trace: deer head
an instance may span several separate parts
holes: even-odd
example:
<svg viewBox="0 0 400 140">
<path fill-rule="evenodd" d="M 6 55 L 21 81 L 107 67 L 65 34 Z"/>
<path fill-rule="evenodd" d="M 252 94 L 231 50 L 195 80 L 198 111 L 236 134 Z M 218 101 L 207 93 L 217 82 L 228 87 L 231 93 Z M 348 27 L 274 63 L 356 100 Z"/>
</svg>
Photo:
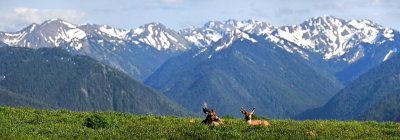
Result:
<svg viewBox="0 0 400 140">
<path fill-rule="evenodd" d="M 252 114 L 254 113 L 255 107 L 250 111 L 248 112 L 242 107 L 240 112 L 245 115 L 245 119 L 249 124 L 254 125 L 262 125 L 269 126 L 270 124 L 270 123 L 264 120 L 252 120 Z"/>
<path fill-rule="evenodd" d="M 215 108 L 211 110 L 210 110 L 207 108 L 203 108 L 203 111 L 206 115 L 207 113 L 207 115 L 206 119 L 201 122 L 207 124 L 212 124 L 214 122 L 218 122 L 219 120 L 219 119 L 215 112 Z"/>
<path fill-rule="evenodd" d="M 248 121 L 250 120 L 251 122 L 251 118 L 253 113 L 255 109 L 255 106 L 251 111 L 247 112 L 242 106 L 241 108 L 242 110 L 240 112 L 245 115 L 245 120 Z"/>
</svg>

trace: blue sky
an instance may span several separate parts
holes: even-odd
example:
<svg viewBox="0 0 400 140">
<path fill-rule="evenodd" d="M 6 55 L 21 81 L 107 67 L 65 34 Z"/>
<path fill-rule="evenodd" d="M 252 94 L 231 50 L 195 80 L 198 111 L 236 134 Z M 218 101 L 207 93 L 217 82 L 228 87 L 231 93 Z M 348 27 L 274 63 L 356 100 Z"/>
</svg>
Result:
<svg viewBox="0 0 400 140">
<path fill-rule="evenodd" d="M 368 19 L 384 26 L 400 30 L 400 0 L 0 0 L 0 31 L 16 31 L 32 23 L 41 23 L 47 19 L 56 18 L 60 18 L 75 24 L 104 24 L 119 28 L 128 29 L 132 29 L 151 22 L 159 22 L 169 27 L 177 30 L 193 26 L 202 26 L 205 22 L 213 20 L 223 20 L 232 19 L 241 20 L 254 19 L 268 22 L 276 26 L 298 24 L 306 19 L 314 17 L 321 16 L 325 14 L 344 19 Z"/>
</svg>

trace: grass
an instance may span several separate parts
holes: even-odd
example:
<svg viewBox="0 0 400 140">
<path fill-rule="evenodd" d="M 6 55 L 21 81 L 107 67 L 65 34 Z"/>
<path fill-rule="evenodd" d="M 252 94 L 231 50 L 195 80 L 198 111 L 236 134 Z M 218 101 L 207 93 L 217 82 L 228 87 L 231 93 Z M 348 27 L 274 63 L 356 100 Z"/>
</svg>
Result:
<svg viewBox="0 0 400 140">
<path fill-rule="evenodd" d="M 102 112 L 79 112 L 64 110 L 52 110 L 24 108 L 0 107 L 0 139 L 102 139 L 245 139 L 249 138 L 254 139 L 400 139 L 400 124 L 395 122 L 384 122 L 380 123 L 373 121 L 367 121 L 363 122 L 355 121 L 315 120 L 298 121 L 292 120 L 280 120 L 270 119 L 271 126 L 252 126 L 245 123 L 243 119 L 239 119 L 231 117 L 225 117 L 223 125 L 217 126 L 211 126 L 200 124 L 204 118 L 187 118 L 167 116 L 133 115 L 133 114 L 108 111 Z M 88 120 L 94 117 L 107 122 L 107 127 L 101 127 L 93 128 L 87 127 Z"/>
</svg>

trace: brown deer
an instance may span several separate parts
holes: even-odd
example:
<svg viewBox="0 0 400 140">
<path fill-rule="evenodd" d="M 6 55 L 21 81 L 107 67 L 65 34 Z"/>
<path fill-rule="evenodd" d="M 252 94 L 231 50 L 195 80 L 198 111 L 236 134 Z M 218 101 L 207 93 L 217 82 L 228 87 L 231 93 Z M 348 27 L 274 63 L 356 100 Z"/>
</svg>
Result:
<svg viewBox="0 0 400 140">
<path fill-rule="evenodd" d="M 203 124 L 207 124 L 209 125 L 213 124 L 216 125 L 223 124 L 223 122 L 221 122 L 215 112 L 215 108 L 210 111 L 208 108 L 203 108 L 203 111 L 206 115 L 207 113 L 207 115 L 206 119 L 202 121 Z"/>
<path fill-rule="evenodd" d="M 247 112 L 242 106 L 241 110 L 242 109 L 240 112 L 245 115 L 245 119 L 249 124 L 254 125 L 262 125 L 269 126 L 270 124 L 270 123 L 264 120 L 254 120 L 250 119 L 252 118 L 252 115 L 255 109 L 255 106 L 251 111 Z"/>
</svg>

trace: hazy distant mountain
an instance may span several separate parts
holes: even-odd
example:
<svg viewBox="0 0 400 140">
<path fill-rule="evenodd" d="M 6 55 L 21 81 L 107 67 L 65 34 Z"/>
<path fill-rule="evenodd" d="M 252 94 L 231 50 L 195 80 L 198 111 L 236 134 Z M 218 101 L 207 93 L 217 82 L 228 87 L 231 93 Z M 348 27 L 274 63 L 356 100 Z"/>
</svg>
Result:
<svg viewBox="0 0 400 140">
<path fill-rule="evenodd" d="M 160 91 L 169 97 L 192 111 L 201 112 L 198 108 L 206 104 L 218 109 L 219 114 L 228 115 L 240 116 L 238 110 L 241 106 L 248 107 L 257 107 L 257 114 L 275 118 L 286 118 L 291 117 L 300 112 L 307 109 L 322 105 L 340 89 L 340 85 L 322 75 L 307 64 L 302 58 L 295 56 L 260 37 L 245 33 L 239 30 L 235 30 L 210 47 L 189 51 L 172 58 L 165 63 L 152 75 L 145 82 L 145 83 Z"/>
<path fill-rule="evenodd" d="M 88 24 L 84 25 L 74 25 L 60 19 L 51 19 L 39 25 L 39 24 L 34 23 L 18 32 L 12 33 L 8 33 L 4 32 L 0 34 L 1 41 L 9 45 L 13 46 L 32 47 L 30 48 L 48 47 L 59 46 L 62 44 L 68 44 L 73 50 L 77 51 L 84 48 L 81 47 L 88 47 L 87 44 L 88 37 L 97 37 L 99 44 L 102 45 L 102 40 L 106 40 L 111 43 L 118 45 L 122 45 L 128 42 L 133 43 L 138 45 L 142 43 L 146 44 L 159 50 L 178 51 L 189 49 L 184 45 L 188 45 L 174 30 L 170 29 L 159 23 L 151 23 L 132 30 L 119 29 L 103 25 L 92 25 Z"/>
<path fill-rule="evenodd" d="M 28 100 L 34 100 L 49 105 L 53 108 L 63 108 L 73 110 L 112 110 L 137 114 L 172 115 L 184 116 L 195 115 L 169 99 L 155 90 L 139 82 L 122 72 L 86 56 L 73 55 L 59 48 L 42 48 L 35 50 L 27 48 L 3 47 L 0 50 L 0 86 L 9 91 L 19 95 L 14 95 L 10 92 L 7 96 L 15 97 L 15 101 L 8 101 L 9 105 L 13 106 L 22 101 L 17 98 Z"/>
<path fill-rule="evenodd" d="M 392 104 L 395 102 L 390 103 L 386 102 L 398 97 L 396 97 L 397 95 L 390 96 L 390 94 L 396 93 L 400 91 L 400 55 L 397 55 L 384 62 L 378 66 L 361 75 L 361 76 L 352 82 L 334 96 L 327 104 L 320 108 L 309 110 L 304 112 L 297 117 L 300 119 L 336 119 L 341 120 L 356 119 L 364 112 L 368 110 L 375 104 L 377 104 L 368 112 L 389 113 L 384 110 L 377 111 L 373 108 L 385 108 L 381 105 Z M 396 114 L 377 114 L 375 115 L 389 116 Z M 383 99 L 387 97 L 394 97 L 390 99 Z M 364 118 L 369 118 L 368 116 L 364 116 Z M 381 119 L 375 118 L 379 120 Z M 370 117 L 374 118 L 373 116 Z"/>
<path fill-rule="evenodd" d="M 41 24 L 33 24 L 20 31 L 13 33 L 0 33 L 0 41 L 11 46 L 17 46 L 33 48 L 48 47 L 61 47 L 75 54 L 81 54 L 90 56 L 94 58 L 121 70 L 131 75 L 140 80 L 148 76 L 166 60 L 177 53 L 188 49 L 189 43 L 174 31 L 158 23 L 154 23 L 148 24 L 133 30 L 127 30 L 114 28 L 104 25 L 81 25 L 77 26 L 62 20 L 55 19 L 46 21 Z"/>
</svg>

